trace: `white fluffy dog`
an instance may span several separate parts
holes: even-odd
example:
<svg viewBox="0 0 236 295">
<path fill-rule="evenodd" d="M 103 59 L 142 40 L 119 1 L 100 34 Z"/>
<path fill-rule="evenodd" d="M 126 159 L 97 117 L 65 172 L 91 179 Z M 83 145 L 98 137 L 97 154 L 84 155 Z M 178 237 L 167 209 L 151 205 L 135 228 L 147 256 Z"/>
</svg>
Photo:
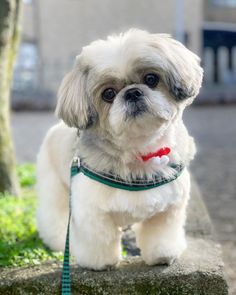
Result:
<svg viewBox="0 0 236 295">
<path fill-rule="evenodd" d="M 186 207 L 190 192 L 190 178 L 187 167 L 195 152 L 195 146 L 182 121 L 182 114 L 185 107 L 190 104 L 199 92 L 201 86 L 203 71 L 199 64 L 199 58 L 180 43 L 165 34 L 152 34 L 139 30 L 131 30 L 117 36 L 111 36 L 106 40 L 98 40 L 83 48 L 82 52 L 77 58 L 72 70 L 64 79 L 60 88 L 56 113 L 63 121 L 50 129 L 42 145 L 38 159 L 38 184 L 39 204 L 37 219 L 40 236 L 47 245 L 56 251 L 64 249 L 69 210 L 70 173 L 70 165 L 74 155 L 78 155 L 84 164 L 97 174 L 108 175 L 127 183 L 153 181 L 156 173 L 169 180 L 176 172 L 169 163 L 182 164 L 184 168 L 180 176 L 170 182 L 151 189 L 135 191 L 112 187 L 89 177 L 82 172 L 73 177 L 71 187 L 71 205 L 72 209 L 71 232 L 71 250 L 80 266 L 98 270 L 117 264 L 121 257 L 121 240 L 122 227 L 132 224 L 136 235 L 137 244 L 144 260 L 148 265 L 169 264 L 181 255 L 186 246 L 184 226 L 185 222 Z M 168 154 L 158 156 L 158 152 L 168 149 Z"/>
</svg>

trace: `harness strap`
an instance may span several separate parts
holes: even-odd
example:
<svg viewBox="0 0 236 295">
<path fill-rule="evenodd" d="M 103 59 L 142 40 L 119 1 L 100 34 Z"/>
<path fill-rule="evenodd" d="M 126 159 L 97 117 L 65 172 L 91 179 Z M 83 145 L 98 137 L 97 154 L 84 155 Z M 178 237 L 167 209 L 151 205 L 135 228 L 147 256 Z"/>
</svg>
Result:
<svg viewBox="0 0 236 295">
<path fill-rule="evenodd" d="M 102 173 L 92 169 L 82 162 L 77 168 L 77 173 L 82 173 L 88 177 L 96 181 L 111 187 L 131 191 L 139 191 L 151 189 L 165 184 L 171 182 L 176 179 L 180 175 L 184 168 L 184 164 L 178 164 L 172 163 L 168 164 L 169 167 L 175 170 L 175 173 L 169 177 L 164 177 L 163 173 L 158 172 L 152 176 L 152 179 L 143 178 L 139 178 L 127 180 L 113 174 L 109 173 Z"/>
</svg>

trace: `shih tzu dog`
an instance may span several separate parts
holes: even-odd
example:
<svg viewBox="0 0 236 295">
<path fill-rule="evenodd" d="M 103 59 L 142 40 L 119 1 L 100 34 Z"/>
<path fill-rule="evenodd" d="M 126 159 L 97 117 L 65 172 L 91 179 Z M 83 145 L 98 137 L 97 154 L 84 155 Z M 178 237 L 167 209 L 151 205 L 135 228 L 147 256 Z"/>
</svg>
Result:
<svg viewBox="0 0 236 295">
<path fill-rule="evenodd" d="M 72 210 L 71 229 L 71 251 L 80 266 L 97 270 L 118 264 L 121 257 L 121 241 L 122 227 L 132 224 L 136 235 L 137 244 L 141 251 L 141 256 L 148 265 L 169 264 L 179 257 L 186 247 L 184 224 L 186 215 L 186 208 L 190 193 L 190 176 L 187 168 L 195 153 L 195 145 L 182 120 L 182 114 L 186 106 L 192 103 L 201 86 L 203 73 L 199 58 L 180 43 L 165 34 L 151 34 L 145 31 L 133 29 L 116 36 L 111 36 L 104 40 L 98 40 L 83 48 L 82 52 L 76 59 L 73 69 L 65 77 L 60 88 L 56 113 L 63 121 L 50 129 L 42 145 L 38 158 L 38 185 L 39 203 L 37 218 L 39 233 L 44 242 L 54 250 L 63 250 L 64 246 L 69 212 L 69 196 L 71 190 L 71 206 Z M 80 157 L 81 166 L 90 173 L 80 173 L 74 176 L 70 186 L 70 164 L 75 155 Z"/>
</svg>

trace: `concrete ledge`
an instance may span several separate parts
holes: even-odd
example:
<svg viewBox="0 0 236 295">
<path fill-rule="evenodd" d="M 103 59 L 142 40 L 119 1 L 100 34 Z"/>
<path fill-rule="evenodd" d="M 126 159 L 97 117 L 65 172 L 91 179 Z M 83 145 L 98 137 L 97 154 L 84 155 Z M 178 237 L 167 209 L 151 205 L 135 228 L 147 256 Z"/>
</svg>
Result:
<svg viewBox="0 0 236 295">
<path fill-rule="evenodd" d="M 193 184 L 192 197 L 189 206 L 187 226 L 188 238 L 188 248 L 179 261 L 170 266 L 160 266 L 150 267 L 144 264 L 140 257 L 131 257 L 122 262 L 118 268 L 110 271 L 95 272 L 82 269 L 72 265 L 72 278 L 73 294 L 88 294 L 93 295 L 100 294 L 107 295 L 111 294 L 118 295 L 142 294 L 169 295 L 189 294 L 200 295 L 223 295 L 228 294 L 227 285 L 223 273 L 223 266 L 220 246 L 214 241 L 212 233 L 212 226 L 206 209 L 195 184 Z M 13 268 L 0 270 L 0 294 L 8 295 L 39 294 L 60 294 L 61 263 L 56 262 L 51 262 L 39 266 L 24 268 Z"/>
<path fill-rule="evenodd" d="M 107 271 L 96 272 L 84 270 L 73 267 L 72 274 L 73 290 L 73 294 L 113 294 L 117 295 L 126 294 L 153 294 L 157 295 L 168 294 L 174 295 L 181 294 L 191 294 L 222 295 L 227 294 L 227 286 L 222 274 L 222 267 L 220 255 L 220 247 L 212 241 L 194 238 L 190 238 L 188 249 L 177 264 L 175 263 L 169 267 L 163 266 L 150 267 L 145 265 L 139 257 L 133 257 L 124 261 L 118 269 Z M 10 295 L 17 294 L 59 294 L 61 269 L 59 263 L 48 263 L 34 268 L 14 269 L 5 270 L 1 273 L 0 294 Z"/>
</svg>

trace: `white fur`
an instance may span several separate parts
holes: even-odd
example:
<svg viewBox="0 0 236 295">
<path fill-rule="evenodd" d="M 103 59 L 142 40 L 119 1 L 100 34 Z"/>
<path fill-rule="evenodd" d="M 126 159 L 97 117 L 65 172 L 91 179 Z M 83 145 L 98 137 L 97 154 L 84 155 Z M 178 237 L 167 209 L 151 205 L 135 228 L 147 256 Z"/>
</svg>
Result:
<svg viewBox="0 0 236 295">
<path fill-rule="evenodd" d="M 78 152 L 89 166 L 100 171 L 110 171 L 124 178 L 146 175 L 150 180 L 155 171 L 160 170 L 167 176 L 173 173 L 172 169 L 168 168 L 167 163 L 172 162 L 188 164 L 195 154 L 195 146 L 182 121 L 182 112 L 199 90 L 202 71 L 196 62 L 197 58 L 181 45 L 174 43 L 178 50 L 189 62 L 184 64 L 191 69 L 192 77 L 191 84 L 196 88 L 194 96 L 177 103 L 167 88 L 165 80 L 178 79 L 181 74 L 177 73 L 175 78 L 166 78 L 165 67 L 168 72 L 177 70 L 164 56 L 171 53 L 173 40 L 161 35 L 157 37 L 142 31 L 130 31 L 125 35 L 110 38 L 106 41 L 98 41 L 85 48 L 78 59 L 82 68 L 87 64 L 96 68 L 96 74 L 86 71 L 86 77 L 80 73 L 76 77 L 76 72 L 82 69 L 75 67 L 72 77 L 67 76 L 63 83 L 58 104 L 57 112 L 70 127 L 61 122 L 50 129 L 42 145 L 38 158 L 38 185 L 39 205 L 37 215 L 38 229 L 43 241 L 53 249 L 64 250 L 66 230 L 68 219 L 68 211 L 70 183 L 69 170 L 72 158 Z M 135 192 L 127 191 L 106 186 L 87 177 L 81 173 L 72 178 L 71 189 L 72 194 L 71 250 L 80 266 L 98 270 L 117 264 L 121 260 L 120 242 L 122 227 L 133 224 L 141 254 L 148 265 L 170 263 L 180 256 L 186 246 L 184 228 L 186 207 L 190 192 L 190 179 L 187 167 L 175 181 L 150 190 Z M 94 81 L 99 78 L 99 73 L 111 67 L 122 77 L 128 71 L 127 66 L 131 67 L 134 55 L 139 56 L 143 54 L 156 64 L 161 63 L 162 80 L 159 89 L 152 90 L 140 82 L 124 86 L 117 95 L 114 103 L 109 106 L 100 100 L 99 90 L 93 95 Z M 126 107 L 123 101 L 123 96 L 126 90 L 134 85 L 144 91 L 149 111 L 142 116 L 125 121 Z M 143 162 L 140 156 L 157 150 L 166 146 L 171 148 L 171 153 L 159 159 L 153 159 Z M 154 47 L 147 47 L 147 43 L 151 41 L 155 43 L 155 38 L 162 40 L 164 45 L 172 44 L 166 53 L 161 51 L 157 53 Z M 184 73 L 180 80 L 186 84 L 184 90 L 188 91 L 188 83 L 183 78 L 190 79 L 179 56 L 175 57 L 174 51 L 172 59 L 181 65 Z M 96 116 L 90 125 L 86 127 L 92 109 Z M 130 41 L 137 42 L 137 46 L 129 47 Z M 79 138 L 76 130 L 81 128 Z M 81 85 L 81 90 L 76 89 L 76 85 Z M 90 97 L 86 96 L 90 90 Z M 83 95 L 81 101 L 79 95 Z M 76 106 L 76 100 L 80 100 Z"/>
</svg>

